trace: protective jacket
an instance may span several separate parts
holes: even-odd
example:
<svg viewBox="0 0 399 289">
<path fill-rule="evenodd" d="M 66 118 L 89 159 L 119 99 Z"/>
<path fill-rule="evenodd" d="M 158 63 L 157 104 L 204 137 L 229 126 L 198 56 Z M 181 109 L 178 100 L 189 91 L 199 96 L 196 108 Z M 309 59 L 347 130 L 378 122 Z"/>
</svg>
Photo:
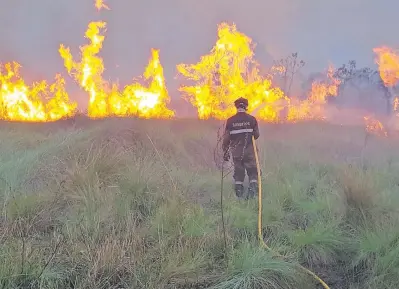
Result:
<svg viewBox="0 0 399 289">
<path fill-rule="evenodd" d="M 234 167 L 234 173 L 233 177 L 235 181 L 237 196 L 242 196 L 243 183 L 245 178 L 245 172 L 247 172 L 249 179 L 252 196 L 256 190 L 254 187 L 257 183 L 258 173 L 254 149 L 252 142 L 252 135 L 256 139 L 258 139 L 260 135 L 258 125 L 256 118 L 246 113 L 244 109 L 239 109 L 237 114 L 228 119 L 226 125 L 223 142 L 223 149 L 225 156 L 231 151 Z"/>
<path fill-rule="evenodd" d="M 226 154 L 230 148 L 233 158 L 242 158 L 249 154 L 254 154 L 252 142 L 252 135 L 256 139 L 260 137 L 258 125 L 256 118 L 251 115 L 247 113 L 243 110 L 239 109 L 238 112 L 227 120 L 224 134 L 223 145 L 223 150 L 225 154 Z"/>
</svg>

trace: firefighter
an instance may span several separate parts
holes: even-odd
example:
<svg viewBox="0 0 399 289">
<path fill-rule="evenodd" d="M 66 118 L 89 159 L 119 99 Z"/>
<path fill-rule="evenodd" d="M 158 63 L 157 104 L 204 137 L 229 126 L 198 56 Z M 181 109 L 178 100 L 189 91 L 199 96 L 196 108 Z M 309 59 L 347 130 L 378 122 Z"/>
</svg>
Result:
<svg viewBox="0 0 399 289">
<path fill-rule="evenodd" d="M 239 98 L 234 103 L 237 110 L 236 114 L 227 120 L 223 140 L 223 145 L 224 161 L 229 161 L 231 152 L 234 168 L 235 193 L 238 198 L 243 198 L 244 194 L 244 186 L 245 172 L 247 172 L 249 180 L 248 194 L 247 197 L 250 198 L 254 197 L 258 189 L 257 168 L 254 149 L 252 141 L 252 135 L 255 139 L 255 140 L 259 138 L 259 132 L 258 123 L 255 117 L 247 113 L 248 104 L 248 100 L 244 98 Z"/>
</svg>

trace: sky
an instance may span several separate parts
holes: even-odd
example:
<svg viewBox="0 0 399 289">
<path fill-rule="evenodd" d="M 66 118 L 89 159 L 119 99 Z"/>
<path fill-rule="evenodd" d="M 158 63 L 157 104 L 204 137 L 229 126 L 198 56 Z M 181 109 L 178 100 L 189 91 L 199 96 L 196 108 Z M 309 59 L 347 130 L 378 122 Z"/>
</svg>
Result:
<svg viewBox="0 0 399 289">
<path fill-rule="evenodd" d="M 214 46 L 217 36 L 217 25 L 223 21 L 236 24 L 238 30 L 250 37 L 256 44 L 255 57 L 262 64 L 274 59 L 282 58 L 293 52 L 298 52 L 300 58 L 306 61 L 305 72 L 313 72 L 325 69 L 329 63 L 339 66 L 351 59 L 356 59 L 359 66 L 374 66 L 373 48 L 382 45 L 399 47 L 399 39 L 397 35 L 396 14 L 399 9 L 399 0 L 337 0 L 333 1 L 317 0 L 143 0 L 104 0 L 111 10 L 96 11 L 93 0 L 0 0 L 0 62 L 17 61 L 22 65 L 22 74 L 27 77 L 53 79 L 56 73 L 62 73 L 67 79 L 68 87 L 76 99 L 88 97 L 85 93 L 79 92 L 72 79 L 67 77 L 58 49 L 61 42 L 72 49 L 74 56 L 78 58 L 79 46 L 87 43 L 84 34 L 90 21 L 107 21 L 106 37 L 101 55 L 104 59 L 106 69 L 105 78 L 113 80 L 119 79 L 123 83 L 141 75 L 149 60 L 151 47 L 160 49 L 160 59 L 163 66 L 168 88 L 172 97 L 176 97 L 179 84 L 174 78 L 177 74 L 176 65 L 180 63 L 195 63 Z"/>
</svg>

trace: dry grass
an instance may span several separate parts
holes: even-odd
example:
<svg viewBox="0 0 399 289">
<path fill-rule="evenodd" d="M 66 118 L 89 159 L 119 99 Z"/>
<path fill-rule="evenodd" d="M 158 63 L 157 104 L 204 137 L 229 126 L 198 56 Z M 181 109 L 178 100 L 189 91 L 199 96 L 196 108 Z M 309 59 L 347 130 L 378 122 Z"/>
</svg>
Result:
<svg viewBox="0 0 399 289">
<path fill-rule="evenodd" d="M 365 149 L 363 128 L 314 123 L 290 125 L 262 125 L 259 145 L 263 176 L 263 228 L 265 240 L 288 259 L 280 260 L 259 248 L 256 240 L 257 204 L 255 200 L 243 203 L 236 200 L 230 185 L 230 176 L 226 179 L 225 208 L 228 247 L 225 253 L 219 207 L 220 174 L 213 155 L 219 123 L 190 120 L 174 121 L 115 119 L 92 121 L 83 118 L 54 124 L 4 124 L 0 132 L 0 209 L 0 288 L 288 288 L 318 288 L 316 283 L 294 266 L 299 263 L 311 268 L 319 274 L 334 288 L 398 288 L 399 252 L 399 236 L 397 230 L 399 223 L 399 184 L 397 177 L 399 170 L 398 139 L 370 138 Z"/>
</svg>

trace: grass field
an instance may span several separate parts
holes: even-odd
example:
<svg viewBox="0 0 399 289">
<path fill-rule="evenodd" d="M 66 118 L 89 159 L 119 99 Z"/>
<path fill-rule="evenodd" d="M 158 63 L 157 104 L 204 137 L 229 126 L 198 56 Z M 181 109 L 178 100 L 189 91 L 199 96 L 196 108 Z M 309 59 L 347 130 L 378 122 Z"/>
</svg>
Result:
<svg viewBox="0 0 399 289">
<path fill-rule="evenodd" d="M 286 258 L 277 258 L 259 246 L 257 238 L 257 200 L 237 201 L 233 193 L 231 174 L 225 179 L 224 205 L 228 247 L 225 253 L 220 210 L 220 171 L 213 161 L 219 123 L 192 120 L 168 121 L 121 119 L 109 119 L 97 121 L 78 120 L 73 124 L 67 121 L 54 124 L 0 124 L 0 206 L 0 288 L 212 288 L 216 289 L 245 288 L 301 289 L 322 287 L 296 265 L 301 264 L 317 273 L 331 288 L 372 289 L 399 289 L 399 139 L 369 137 L 366 143 L 364 128 L 317 123 L 282 125 L 262 125 L 259 145 L 262 170 L 263 196 L 263 229 L 265 241 Z"/>
</svg>

